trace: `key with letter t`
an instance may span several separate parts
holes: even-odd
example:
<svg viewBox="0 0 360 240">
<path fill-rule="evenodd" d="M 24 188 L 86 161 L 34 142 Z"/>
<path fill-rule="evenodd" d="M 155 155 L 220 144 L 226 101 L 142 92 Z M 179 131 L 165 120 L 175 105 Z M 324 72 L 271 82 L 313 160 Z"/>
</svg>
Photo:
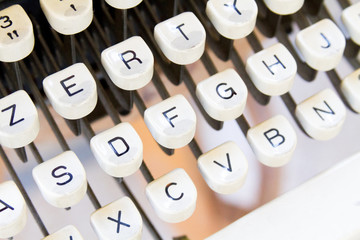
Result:
<svg viewBox="0 0 360 240">
<path fill-rule="evenodd" d="M 155 39 L 165 56 L 171 61 L 175 63 L 180 65 L 184 65 L 193 63 L 199 59 L 202 55 L 204 51 L 205 45 L 206 33 L 204 28 L 201 23 L 195 15 L 191 12 L 185 12 L 178 15 L 160 23 L 156 25 L 154 31 L 154 35 Z"/>
</svg>

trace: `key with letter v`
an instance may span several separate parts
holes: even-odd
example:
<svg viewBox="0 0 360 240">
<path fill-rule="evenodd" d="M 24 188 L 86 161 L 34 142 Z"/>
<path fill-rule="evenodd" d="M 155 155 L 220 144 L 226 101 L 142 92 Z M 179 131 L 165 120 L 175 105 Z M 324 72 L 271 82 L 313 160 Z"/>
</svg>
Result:
<svg viewBox="0 0 360 240">
<path fill-rule="evenodd" d="M 248 167 L 248 163 L 244 155 L 239 147 L 233 142 L 229 141 L 205 153 L 199 157 L 198 162 L 198 166 L 202 175 L 206 181 L 210 188 L 216 192 L 223 194 L 228 194 L 236 192 L 244 183 L 247 175 Z"/>
</svg>

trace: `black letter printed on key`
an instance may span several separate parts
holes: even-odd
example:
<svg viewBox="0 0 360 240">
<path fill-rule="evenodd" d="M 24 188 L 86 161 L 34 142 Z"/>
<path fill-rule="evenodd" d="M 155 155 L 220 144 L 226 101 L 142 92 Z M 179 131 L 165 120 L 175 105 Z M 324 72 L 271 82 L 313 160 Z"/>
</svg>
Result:
<svg viewBox="0 0 360 240">
<path fill-rule="evenodd" d="M 182 30 L 181 27 L 182 27 L 186 24 L 183 23 L 179 25 L 175 28 L 179 30 L 183 37 L 187 40 L 189 40 L 189 39 Z"/>
<path fill-rule="evenodd" d="M 284 136 L 280 134 L 278 130 L 274 128 L 273 128 L 269 130 L 265 132 L 264 131 L 264 135 L 273 147 L 275 148 L 279 146 L 285 142 L 285 138 Z M 274 140 L 277 139 L 277 141 Z"/>
<path fill-rule="evenodd" d="M 131 50 L 127 50 L 129 51 L 126 51 L 120 54 L 120 56 L 122 60 L 128 69 L 130 70 L 131 68 L 129 64 L 129 62 L 136 60 L 137 61 L 141 64 L 142 64 L 141 58 L 140 60 L 137 56 L 136 58 L 136 52 Z M 132 57 L 130 59 L 126 60 L 124 56 L 127 54 L 132 54 Z"/>
<path fill-rule="evenodd" d="M 55 183 L 60 186 L 66 185 L 67 184 L 72 181 L 73 177 L 73 175 L 72 174 L 68 172 L 62 173 L 58 175 L 56 175 L 56 172 L 60 170 L 61 169 L 66 169 L 64 170 L 68 169 L 64 166 L 59 166 L 55 168 L 54 168 L 52 172 L 51 173 L 54 178 L 60 178 L 66 176 L 68 176 L 68 179 L 66 181 L 60 182 Z"/>
<path fill-rule="evenodd" d="M 220 91 L 220 87 L 228 85 L 225 83 L 221 83 L 217 85 L 216 90 L 217 93 L 221 98 L 225 99 L 229 99 L 233 97 L 234 95 L 238 95 L 237 94 L 234 89 L 230 87 L 225 89 L 225 90 Z M 225 93 L 229 92 L 230 93 L 226 95 L 228 96 L 223 95 L 224 91 Z"/>
<path fill-rule="evenodd" d="M 165 188 L 165 192 L 168 197 L 175 201 L 180 200 L 184 195 L 184 193 L 181 193 L 180 196 L 176 197 L 173 197 L 169 192 L 169 188 L 174 185 L 177 185 L 177 183 L 173 182 L 168 184 L 167 184 Z"/>
<path fill-rule="evenodd" d="M 266 61 L 262 61 L 264 65 L 265 65 L 272 75 L 276 75 L 275 74 L 271 69 L 277 65 L 281 65 L 285 70 L 286 68 L 286 67 L 279 59 L 275 54 L 274 56 L 277 61 L 278 62 L 272 63 L 274 64 L 268 65 L 264 62 Z"/>
<path fill-rule="evenodd" d="M 313 108 L 314 110 L 323 121 L 325 121 L 325 120 L 321 114 L 319 113 L 321 112 L 323 113 L 335 115 L 335 112 L 331 108 L 325 100 L 324 103 L 327 107 L 330 110 L 328 111 L 314 107 Z"/>
<path fill-rule="evenodd" d="M 167 120 L 173 128 L 175 127 L 171 120 L 172 120 L 178 117 L 178 115 L 175 115 L 171 117 L 168 117 L 167 113 L 169 113 L 171 111 L 176 109 L 176 107 L 173 107 L 167 110 L 162 113 Z"/>
<path fill-rule="evenodd" d="M 119 157 L 125 154 L 129 151 L 130 148 L 128 144 L 124 138 L 120 137 L 116 137 L 108 141 L 108 143 L 111 147 L 115 154 Z M 113 143 L 117 141 L 121 141 L 124 146 L 125 146 L 125 150 L 119 153 Z"/>
<path fill-rule="evenodd" d="M 231 165 L 229 153 L 226 153 L 227 160 L 228 166 L 229 167 L 227 167 L 220 163 L 215 160 L 213 162 L 219 166 L 225 169 L 230 172 L 232 172 L 232 167 Z"/>
<path fill-rule="evenodd" d="M 83 91 L 83 89 L 79 89 L 73 92 L 69 92 L 71 91 L 69 89 L 74 87 L 77 85 L 74 83 L 69 85 L 65 85 L 65 81 L 66 82 L 75 77 L 75 75 L 72 75 L 60 81 L 60 83 L 68 95 L 70 97 L 71 97 Z"/>
<path fill-rule="evenodd" d="M 12 126 L 24 120 L 24 118 L 23 118 L 16 120 L 15 119 L 16 104 L 14 104 L 4 109 L 2 109 L 2 112 L 9 111 L 7 110 L 11 110 L 11 114 L 9 126 Z"/>
<path fill-rule="evenodd" d="M 120 225 L 127 226 L 125 227 L 130 227 L 130 225 L 126 223 L 122 222 L 121 221 L 121 211 L 118 211 L 118 219 L 115 219 L 111 217 L 106 218 L 109 220 L 117 223 L 117 233 L 120 233 Z"/>
<path fill-rule="evenodd" d="M 5 211 L 7 209 L 14 210 L 14 208 L 2 200 L 0 198 L 0 203 L 4 205 L 4 207 L 0 209 L 0 212 Z"/>
</svg>

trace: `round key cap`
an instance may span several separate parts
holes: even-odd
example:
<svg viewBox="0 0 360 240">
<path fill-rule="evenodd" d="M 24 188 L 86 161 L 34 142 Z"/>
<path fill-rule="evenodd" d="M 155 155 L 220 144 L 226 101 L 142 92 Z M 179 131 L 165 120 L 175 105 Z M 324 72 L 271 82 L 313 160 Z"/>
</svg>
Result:
<svg viewBox="0 0 360 240">
<path fill-rule="evenodd" d="M 129 123 L 123 122 L 93 137 L 90 142 L 91 149 L 97 161 L 103 170 L 110 175 L 116 177 L 125 177 L 131 175 L 137 170 L 138 170 L 142 162 L 143 154 L 143 143 L 133 127 Z"/>
<path fill-rule="evenodd" d="M 328 140 L 335 137 L 340 131 L 342 127 L 346 117 L 346 110 L 344 105 L 340 98 L 336 94 L 333 90 L 329 89 L 325 89 L 310 97 L 297 105 L 295 112 L 296 116 L 308 135 L 317 140 Z"/>
<path fill-rule="evenodd" d="M 243 112 L 245 107 L 246 102 L 248 93 L 246 86 L 241 78 L 234 69 L 228 69 L 216 74 L 198 83 L 196 90 L 196 94 L 199 100 L 207 113 L 213 118 L 219 121 L 233 120 L 240 116 Z"/>
<path fill-rule="evenodd" d="M 37 110 L 34 104 L 28 94 L 23 90 L 19 90 L 7 96 L 0 99 L 0 141 L 1 145 L 11 148 L 18 148 L 23 147 L 34 141 L 38 134 L 40 129 L 39 119 Z"/>
<path fill-rule="evenodd" d="M 219 193 L 224 194 L 230 194 L 235 192 L 241 188 L 245 181 L 247 175 L 248 169 L 248 163 L 246 158 L 241 149 L 237 146 L 235 142 L 227 142 L 201 155 L 198 159 L 198 166 L 202 175 L 211 189 Z"/>
<path fill-rule="evenodd" d="M 136 6 L 142 2 L 142 0 L 105 0 L 109 5 L 115 8 L 120 9 L 127 9 L 132 8 Z"/>
<path fill-rule="evenodd" d="M 161 145 L 167 148 L 174 149 L 183 147 L 189 143 L 194 137 L 196 128 L 196 116 L 192 107 L 183 95 L 176 95 L 146 109 L 144 113 L 144 119 L 147 126 L 155 140 Z"/>
<path fill-rule="evenodd" d="M 24 10 L 20 5 L 14 5 L 0 11 L 0 61 L 7 62 L 15 62 L 20 60 L 24 58 L 30 54 L 33 50 L 35 41 L 34 37 L 33 26 L 30 19 L 27 14 Z"/>
<path fill-rule="evenodd" d="M 256 4 L 254 0 L 208 0 L 206 7 L 206 13 L 212 23 L 218 32 L 225 37 L 231 39 L 239 39 L 245 37 L 252 32 L 255 26 L 258 9 Z"/>
<path fill-rule="evenodd" d="M 70 151 L 63 152 L 55 157 L 40 164 L 33 168 L 32 175 L 43 196 L 47 202 L 56 207 L 61 208 L 68 208 L 78 203 L 82 199 L 86 192 L 87 186 L 86 174 L 83 166 L 74 152 Z"/>
<path fill-rule="evenodd" d="M 296 12 L 303 6 L 304 2 L 304 0 L 264 0 L 264 2 L 269 9 L 273 12 L 280 15 L 287 15 L 292 14 Z"/>
<path fill-rule="evenodd" d="M 86 29 L 90 24 L 93 18 L 93 5 L 92 0 L 77 0 L 73 1 L 51 0 L 40 0 L 40 5 L 50 25 L 58 32 L 65 35 L 72 35 L 80 32 Z"/>
<path fill-rule="evenodd" d="M 184 169 L 178 168 L 166 174 L 150 183 L 146 187 L 146 195 L 155 211 L 159 217 L 163 220 L 167 222 L 175 223 L 183 221 L 189 218 L 195 210 L 197 197 L 197 191 L 193 182 Z"/>
<path fill-rule="evenodd" d="M 129 197 L 122 197 L 122 198 L 111 203 L 99 209 L 91 215 L 91 224 L 97 235 L 100 240 L 119 239 L 142 240 L 142 232 L 143 224 L 141 216 L 135 205 Z"/>
<path fill-rule="evenodd" d="M 302 30 L 297 34 L 295 43 L 299 49 L 303 56 L 307 64 L 311 67 L 316 70 L 323 71 L 327 71 L 332 69 L 336 67 L 342 58 L 346 43 L 344 35 L 334 22 L 328 19 L 323 19 Z"/>
<path fill-rule="evenodd" d="M 135 90 L 143 87 L 151 81 L 154 69 L 154 58 L 150 49 L 142 38 L 138 36 L 134 36 L 124 41 L 105 49 L 101 54 L 101 62 L 110 78 L 117 87 L 126 90 Z"/>
<path fill-rule="evenodd" d="M 22 231 L 26 224 L 27 220 L 27 208 L 23 197 L 20 191 L 16 185 L 13 181 L 7 181 L 0 184 L 0 238 L 10 238 Z"/>
<path fill-rule="evenodd" d="M 192 12 L 185 12 L 164 21 L 156 25 L 154 31 L 154 36 L 157 43 L 166 57 L 171 61 L 175 63 L 180 65 L 184 65 L 193 63 L 199 59 L 202 55 L 204 51 L 205 47 L 206 32 L 200 21 L 198 19 Z"/>
<path fill-rule="evenodd" d="M 292 156 L 296 146 L 297 142 L 297 137 L 295 131 L 289 122 L 285 117 L 281 115 L 277 115 L 253 127 L 251 127 L 247 133 L 247 137 L 248 141 L 254 152 L 259 161 L 265 165 L 271 167 L 279 167 L 284 165 L 289 162 Z"/>
<path fill-rule="evenodd" d="M 291 54 L 283 44 L 278 43 L 261 51 L 256 53 L 248 58 L 246 65 L 246 70 L 254 84 L 260 92 L 270 96 L 276 96 L 281 95 L 289 91 L 293 84 L 297 70 L 297 65 L 295 60 Z"/>
<path fill-rule="evenodd" d="M 46 77 L 43 81 L 43 85 L 45 93 L 56 112 L 60 114 L 64 118 L 73 120 L 82 118 L 92 112 L 96 105 L 97 101 L 97 89 L 95 81 L 91 73 L 83 63 L 77 63 Z"/>
<path fill-rule="evenodd" d="M 83 238 L 80 233 L 76 227 L 72 225 L 69 225 L 53 233 L 42 239 L 43 240 L 83 240 Z"/>
<path fill-rule="evenodd" d="M 360 69 L 358 69 L 346 77 L 345 77 L 341 83 L 341 89 L 343 93 L 350 105 L 353 110 L 359 113 L 360 113 Z"/>
<path fill-rule="evenodd" d="M 348 31 L 351 38 L 357 45 L 360 45 L 360 31 L 359 27 L 360 23 L 360 16 L 359 18 L 360 10 L 360 2 L 358 2 L 348 7 L 342 11 L 341 19 L 345 26 L 347 31 Z"/>
</svg>

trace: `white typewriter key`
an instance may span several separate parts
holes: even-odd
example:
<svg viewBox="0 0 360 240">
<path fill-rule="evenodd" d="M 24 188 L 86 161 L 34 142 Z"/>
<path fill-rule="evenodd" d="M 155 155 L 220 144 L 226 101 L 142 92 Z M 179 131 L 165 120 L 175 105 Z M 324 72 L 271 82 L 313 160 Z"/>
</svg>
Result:
<svg viewBox="0 0 360 240">
<path fill-rule="evenodd" d="M 72 225 L 69 225 L 53 233 L 42 239 L 43 240 L 84 240 L 80 233 L 76 227 Z"/>
<path fill-rule="evenodd" d="M 23 147 L 34 141 L 38 134 L 40 129 L 39 119 L 37 110 L 34 104 L 28 94 L 23 90 L 19 90 L 7 96 L 0 99 L 0 141 L 1 145 L 11 148 L 18 148 Z"/>
<path fill-rule="evenodd" d="M 126 197 L 122 197 L 122 198 L 111 203 L 101 208 L 95 212 L 91 216 L 91 224 L 97 235 L 100 240 L 124 239 L 135 240 L 140 240 L 142 236 L 142 231 L 143 225 L 141 216 L 137 209 L 135 205 L 130 198 Z"/>
<path fill-rule="evenodd" d="M 297 105 L 295 113 L 299 121 L 308 135 L 317 140 L 328 140 L 335 137 L 340 131 L 345 120 L 346 114 L 346 110 L 344 105 L 340 98 L 336 94 L 333 90 L 329 89 L 325 89 L 309 98 L 305 100 L 301 103 Z"/>
<path fill-rule="evenodd" d="M 198 159 L 198 166 L 202 175 L 206 181 L 210 188 L 216 192 L 223 194 L 230 194 L 235 192 L 239 190 L 244 183 L 247 175 L 248 169 L 248 163 L 246 158 L 241 149 L 237 146 L 235 142 L 230 141 L 223 144 L 213 149 L 208 152 L 201 155 Z"/>
<path fill-rule="evenodd" d="M 0 238 L 10 238 L 22 231 L 26 224 L 27 220 L 27 208 L 23 197 L 21 193 L 16 184 L 12 181 L 7 181 L 0 184 Z"/>
<path fill-rule="evenodd" d="M 192 107 L 183 95 L 176 95 L 146 109 L 144 113 L 144 119 L 147 126 L 155 140 L 161 145 L 171 149 L 180 148 L 188 144 L 194 138 L 196 127 L 196 116 Z"/>
<path fill-rule="evenodd" d="M 46 77 L 43 81 L 43 85 L 45 93 L 56 112 L 66 119 L 70 119 L 72 120 L 79 119 L 88 115 L 95 108 L 97 101 L 97 90 L 95 81 L 91 73 L 83 63 L 77 63 Z"/>
<path fill-rule="evenodd" d="M 160 23 L 156 25 L 154 31 L 154 35 L 155 39 L 165 56 L 171 61 L 175 63 L 180 65 L 184 65 L 193 63 L 199 59 L 202 55 L 204 51 L 205 45 L 206 33 L 204 28 L 201 23 L 195 15 L 191 12 L 185 12 L 178 15 Z"/>
<path fill-rule="evenodd" d="M 195 210 L 197 197 L 197 191 L 193 182 L 184 169 L 178 168 L 164 175 L 150 183 L 146 187 L 146 195 L 150 203 L 159 217 L 164 221 L 172 223 L 175 223 L 183 221 L 189 218 Z"/>
<path fill-rule="evenodd" d="M 199 100 L 207 113 L 213 118 L 219 121 L 233 120 L 240 116 L 243 112 L 245 107 L 246 102 L 248 93 L 246 86 L 241 78 L 235 70 L 231 69 L 228 69 L 224 71 L 216 74 L 207 79 L 200 82 L 197 86 L 196 90 L 196 94 Z"/>
<path fill-rule="evenodd" d="M 360 45 L 360 28 L 359 30 L 360 22 L 360 16 L 359 18 L 360 10 L 360 2 L 357 3 L 352 5 L 343 10 L 342 13 L 341 18 L 351 38 L 356 44 Z"/>
<path fill-rule="evenodd" d="M 36 166 L 32 172 L 33 177 L 43 196 L 47 202 L 56 207 L 61 208 L 68 208 L 78 203 L 83 197 L 87 189 L 87 185 L 86 174 L 83 166 L 74 152 L 70 151 L 66 151 L 59 155 Z"/>
<path fill-rule="evenodd" d="M 289 162 L 291 158 L 296 147 L 297 141 L 297 137 L 295 132 L 293 128 L 289 122 L 285 117 L 281 115 L 277 115 L 249 129 L 247 135 L 247 139 L 255 154 L 259 161 L 265 165 L 271 167 L 279 167 L 284 165 Z"/>
<path fill-rule="evenodd" d="M 292 14 L 298 11 L 303 6 L 304 2 L 304 0 L 264 0 L 264 2 L 269 9 L 273 12 L 280 15 L 287 15 Z"/>
<path fill-rule="evenodd" d="M 340 61 L 342 57 L 345 47 L 346 42 L 343 34 L 340 30 L 335 24 L 335 23 L 328 19 L 324 19 L 302 30 L 297 34 L 295 43 L 303 56 L 307 64 L 315 70 L 326 71 L 330 70 L 336 67 Z"/>
<path fill-rule="evenodd" d="M 84 30 L 89 26 L 92 21 L 93 17 L 93 5 L 92 0 L 75 0 L 71 1 L 53 0 L 40 0 L 40 5 L 44 14 L 52 28 L 56 31 L 62 34 L 66 35 L 70 35 L 78 33 Z"/>
<path fill-rule="evenodd" d="M 345 97 L 353 110 L 359 113 L 360 113 L 360 69 L 358 69 L 346 77 L 344 79 L 341 83 L 341 89 Z"/>
<path fill-rule="evenodd" d="M 134 173 L 140 166 L 142 162 L 143 152 L 143 144 L 139 136 L 130 123 L 121 123 L 93 137 L 90 142 L 91 149 L 96 159 L 103 170 L 108 174 L 115 177 L 125 177 Z"/>
<path fill-rule="evenodd" d="M 142 2 L 142 0 L 105 0 L 109 5 L 115 8 L 120 9 L 127 9 L 132 8 L 136 6 Z"/>
<path fill-rule="evenodd" d="M 261 51 L 249 57 L 246 64 L 246 70 L 257 89 L 261 92 L 267 95 L 272 96 L 281 95 L 289 91 L 293 85 L 294 80 L 297 70 L 297 65 L 295 60 L 291 54 L 283 44 L 278 43 Z"/>
<path fill-rule="evenodd" d="M 137 35 L 104 50 L 101 54 L 101 62 L 110 78 L 117 87 L 127 90 L 135 90 L 144 87 L 152 79 L 154 67 L 154 58 L 150 49 L 142 38 Z"/>
<path fill-rule="evenodd" d="M 34 37 L 33 26 L 31 21 L 27 14 L 21 6 L 16 4 L 0 11 L 0 61 L 7 62 L 15 62 L 20 60 L 28 56 L 33 50 L 35 41 Z"/>
<path fill-rule="evenodd" d="M 245 37 L 252 32 L 255 26 L 258 9 L 256 4 L 254 0 L 243 0 L 239 1 L 235 0 L 208 0 L 206 7 L 206 13 L 212 23 L 218 32 L 225 37 L 231 39 L 239 39 Z"/>
</svg>

